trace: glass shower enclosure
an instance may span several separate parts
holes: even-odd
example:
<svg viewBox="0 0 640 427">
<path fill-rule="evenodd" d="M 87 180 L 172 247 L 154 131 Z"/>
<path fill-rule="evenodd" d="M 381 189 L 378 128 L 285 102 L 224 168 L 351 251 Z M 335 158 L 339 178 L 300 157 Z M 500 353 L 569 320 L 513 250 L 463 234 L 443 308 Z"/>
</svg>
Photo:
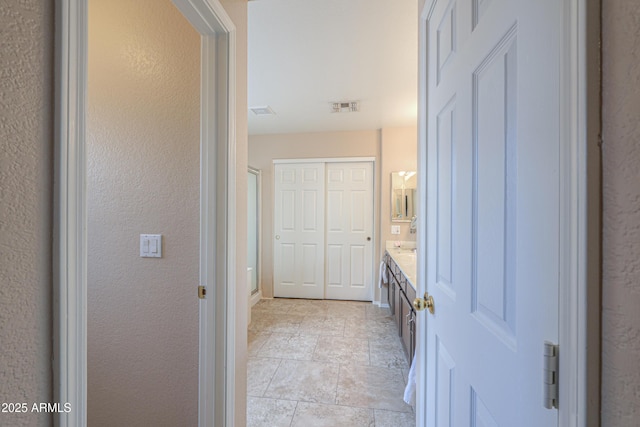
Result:
<svg viewBox="0 0 640 427">
<path fill-rule="evenodd" d="M 247 221 L 248 227 L 247 234 L 248 240 L 247 244 L 248 252 L 247 256 L 248 276 L 250 283 L 251 295 L 254 296 L 259 293 L 260 285 L 260 261 L 259 257 L 260 237 L 260 205 L 259 201 L 260 195 L 260 171 L 253 168 L 248 168 L 248 201 L 247 205 L 248 209 Z"/>
</svg>

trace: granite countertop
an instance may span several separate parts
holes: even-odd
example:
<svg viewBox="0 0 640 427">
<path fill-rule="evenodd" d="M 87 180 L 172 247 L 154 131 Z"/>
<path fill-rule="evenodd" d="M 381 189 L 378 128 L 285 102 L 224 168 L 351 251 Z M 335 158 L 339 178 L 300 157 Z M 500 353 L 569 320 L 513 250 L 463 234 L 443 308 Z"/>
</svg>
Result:
<svg viewBox="0 0 640 427">
<path fill-rule="evenodd" d="M 401 270 L 414 290 L 416 289 L 417 268 L 416 261 L 415 242 L 404 242 L 386 241 L 386 250 Z M 397 246 L 398 242 L 401 246 Z"/>
</svg>

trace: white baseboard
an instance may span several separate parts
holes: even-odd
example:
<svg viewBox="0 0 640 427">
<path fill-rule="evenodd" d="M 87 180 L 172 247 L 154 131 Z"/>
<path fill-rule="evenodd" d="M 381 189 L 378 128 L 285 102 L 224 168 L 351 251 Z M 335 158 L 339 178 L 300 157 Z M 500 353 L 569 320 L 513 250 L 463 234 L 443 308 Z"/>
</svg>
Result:
<svg viewBox="0 0 640 427">
<path fill-rule="evenodd" d="M 255 304 L 257 304 L 262 298 L 262 294 L 260 289 L 259 291 L 251 295 L 250 300 L 250 304 L 252 308 Z"/>
<path fill-rule="evenodd" d="M 383 303 L 380 301 L 374 301 L 371 303 L 381 308 L 388 308 L 390 307 L 388 303 Z"/>
</svg>

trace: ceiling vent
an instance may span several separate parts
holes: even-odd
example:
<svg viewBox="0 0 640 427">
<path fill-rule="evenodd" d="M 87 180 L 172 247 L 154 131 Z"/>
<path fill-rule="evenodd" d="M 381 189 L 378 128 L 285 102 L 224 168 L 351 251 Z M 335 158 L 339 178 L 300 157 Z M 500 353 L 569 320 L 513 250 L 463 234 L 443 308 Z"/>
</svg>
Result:
<svg viewBox="0 0 640 427">
<path fill-rule="evenodd" d="M 263 106 L 251 107 L 250 110 L 257 116 L 271 115 L 275 115 L 274 111 L 271 107 L 267 105 L 268 106 Z"/>
<path fill-rule="evenodd" d="M 332 102 L 331 105 L 333 113 L 352 112 L 359 112 L 359 101 L 347 101 L 345 102 Z"/>
</svg>

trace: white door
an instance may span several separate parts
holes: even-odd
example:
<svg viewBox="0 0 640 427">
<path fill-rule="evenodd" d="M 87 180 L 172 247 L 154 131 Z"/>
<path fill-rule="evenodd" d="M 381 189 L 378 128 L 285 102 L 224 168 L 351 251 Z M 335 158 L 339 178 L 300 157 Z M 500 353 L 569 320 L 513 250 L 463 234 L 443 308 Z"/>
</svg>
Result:
<svg viewBox="0 0 640 427">
<path fill-rule="evenodd" d="M 274 296 L 279 297 L 324 299 L 324 232 L 325 190 L 324 186 L 325 168 L 324 163 L 299 163 L 295 164 L 275 164 L 274 246 Z"/>
<path fill-rule="evenodd" d="M 557 0 L 434 0 L 427 19 L 427 85 L 428 107 L 427 140 L 428 187 L 426 288 L 435 300 L 435 315 L 427 314 L 427 399 L 426 418 L 428 426 L 557 426 L 557 411 L 543 408 L 543 342 L 558 342 L 559 138 L 559 91 L 562 2 Z"/>
<path fill-rule="evenodd" d="M 372 162 L 359 162 L 355 163 L 328 163 L 326 170 L 326 201 L 327 205 L 326 226 L 326 298 L 330 299 L 371 301 L 373 278 L 373 168 Z"/>
</svg>

